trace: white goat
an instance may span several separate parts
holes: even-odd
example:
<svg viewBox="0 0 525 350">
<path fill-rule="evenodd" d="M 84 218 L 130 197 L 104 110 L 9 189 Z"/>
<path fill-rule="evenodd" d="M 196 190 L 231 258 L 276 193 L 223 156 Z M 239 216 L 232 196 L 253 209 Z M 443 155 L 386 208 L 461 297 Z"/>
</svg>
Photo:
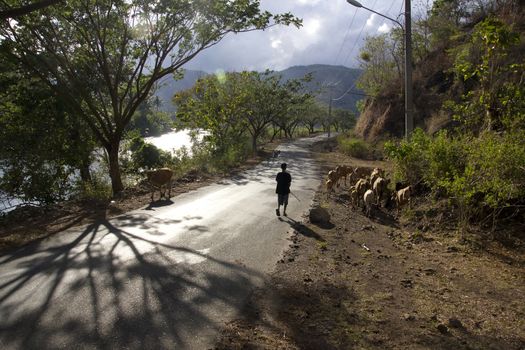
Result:
<svg viewBox="0 0 525 350">
<path fill-rule="evenodd" d="M 363 198 L 364 202 L 365 215 L 368 217 L 370 217 L 372 213 L 373 206 L 375 202 L 374 193 L 371 189 L 368 189 L 364 194 Z"/>
</svg>

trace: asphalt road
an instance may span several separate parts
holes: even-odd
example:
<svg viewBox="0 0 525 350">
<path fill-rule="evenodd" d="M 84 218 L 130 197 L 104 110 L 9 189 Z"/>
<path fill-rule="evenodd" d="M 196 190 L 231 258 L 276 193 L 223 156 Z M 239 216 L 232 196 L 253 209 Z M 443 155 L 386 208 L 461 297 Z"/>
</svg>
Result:
<svg viewBox="0 0 525 350">
<path fill-rule="evenodd" d="M 288 245 L 291 228 L 309 208 L 320 179 L 318 170 L 307 150 L 307 146 L 321 137 L 300 140 L 280 146 L 281 154 L 234 178 L 190 192 L 119 217 L 87 226 L 74 228 L 46 240 L 0 256 L 0 349 L 211 349 L 223 324 L 237 316 L 251 290 L 265 282 L 266 273 L 270 272 Z M 282 161 L 287 163 L 293 178 L 292 190 L 299 200 L 290 195 L 289 218 L 276 218 L 275 176 Z"/>
</svg>

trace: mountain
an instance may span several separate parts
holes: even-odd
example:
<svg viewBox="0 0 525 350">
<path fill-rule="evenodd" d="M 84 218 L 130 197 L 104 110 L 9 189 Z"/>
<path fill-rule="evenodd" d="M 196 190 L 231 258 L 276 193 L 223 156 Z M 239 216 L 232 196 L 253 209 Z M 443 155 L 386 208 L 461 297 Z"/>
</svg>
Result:
<svg viewBox="0 0 525 350">
<path fill-rule="evenodd" d="M 175 112 L 176 109 L 172 102 L 172 99 L 175 93 L 179 91 L 188 89 L 192 87 L 198 79 L 208 74 L 204 71 L 186 70 L 185 69 L 184 76 L 181 80 L 176 80 L 171 76 L 162 79 L 158 85 L 158 90 L 153 94 L 159 98 L 162 104 L 161 110 L 168 112 Z"/>
<path fill-rule="evenodd" d="M 330 93 L 333 99 L 332 107 L 356 111 L 356 102 L 363 98 L 360 91 L 353 87 L 362 70 L 349 68 L 342 66 L 336 66 L 315 64 L 306 66 L 294 66 L 275 73 L 281 74 L 283 80 L 295 79 L 299 79 L 311 72 L 313 80 L 305 84 L 308 91 L 316 94 L 319 101 L 328 104 L 330 99 Z M 155 94 L 161 100 L 162 104 L 161 109 L 168 112 L 175 112 L 175 107 L 172 103 L 172 97 L 176 92 L 187 89 L 193 86 L 198 79 L 208 74 L 203 71 L 186 70 L 183 79 L 179 80 L 175 80 L 171 77 L 162 80 Z"/>
<path fill-rule="evenodd" d="M 312 73 L 312 81 L 306 84 L 308 90 L 316 93 L 318 100 L 329 105 L 330 95 L 332 98 L 332 107 L 350 110 L 356 112 L 356 102 L 364 97 L 361 91 L 355 88 L 355 83 L 361 73 L 362 70 L 340 66 L 315 64 L 306 66 L 294 66 L 279 72 L 282 76 L 283 80 L 298 79 L 309 73 Z"/>
</svg>

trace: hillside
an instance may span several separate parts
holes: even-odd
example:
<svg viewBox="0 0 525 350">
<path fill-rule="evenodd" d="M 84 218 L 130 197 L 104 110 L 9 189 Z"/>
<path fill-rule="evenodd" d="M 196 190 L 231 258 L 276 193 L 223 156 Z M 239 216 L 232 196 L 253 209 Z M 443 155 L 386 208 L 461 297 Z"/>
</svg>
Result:
<svg viewBox="0 0 525 350">
<path fill-rule="evenodd" d="M 497 118 L 510 109 L 501 96 L 507 93 L 508 83 L 519 88 L 523 83 L 518 73 L 510 68 L 523 62 L 525 55 L 525 7 L 522 1 L 508 0 L 500 2 L 492 1 L 485 1 L 483 6 L 473 6 L 463 10 L 459 2 L 442 2 L 429 19 L 429 46 L 419 48 L 419 53 L 413 55 L 413 91 L 414 125 L 431 134 L 441 129 L 457 125 L 453 117 L 463 107 L 478 102 L 488 104 L 482 108 L 484 112 L 477 111 L 473 116 L 488 113 Z M 382 82 L 380 91 L 366 101 L 365 108 L 356 125 L 356 133 L 367 140 L 373 141 L 390 136 L 402 137 L 404 133 L 404 82 L 400 78 Z M 488 41 L 495 37 L 496 33 L 503 33 L 508 27 L 508 36 L 489 44 Z M 450 13 L 442 9 L 439 6 L 446 6 Z M 378 68 L 370 65 L 371 71 Z M 494 125 L 493 130 L 502 126 Z M 451 108 L 454 103 L 458 109 Z M 485 76 L 483 72 L 492 72 Z M 363 76 L 368 72 L 364 69 Z"/>
<path fill-rule="evenodd" d="M 328 85 L 336 84 L 332 89 L 333 98 L 341 97 L 349 88 L 354 86 L 354 82 L 359 76 L 361 71 L 358 69 L 353 69 L 341 66 L 319 65 L 310 65 L 306 66 L 297 66 L 291 67 L 277 73 L 281 74 L 284 80 L 303 78 L 307 73 L 312 73 L 313 80 L 307 84 L 308 91 L 318 93 L 320 101 L 328 104 L 330 96 Z M 155 95 L 159 97 L 162 103 L 161 109 L 168 112 L 172 112 L 176 110 L 171 101 L 174 94 L 178 91 L 187 89 L 193 86 L 197 79 L 209 74 L 203 71 L 186 70 L 183 79 L 179 80 L 175 80 L 171 77 L 165 79 L 161 82 L 160 86 Z M 359 90 L 352 88 L 353 92 L 359 93 L 355 94 L 348 93 L 338 100 L 333 102 L 333 107 L 356 111 L 356 102 L 362 98 Z"/>
</svg>

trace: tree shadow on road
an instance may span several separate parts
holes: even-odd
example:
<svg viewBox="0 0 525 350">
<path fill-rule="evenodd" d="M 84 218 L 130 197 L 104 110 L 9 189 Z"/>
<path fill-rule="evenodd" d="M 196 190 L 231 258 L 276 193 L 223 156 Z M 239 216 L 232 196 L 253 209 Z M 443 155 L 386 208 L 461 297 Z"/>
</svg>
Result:
<svg viewBox="0 0 525 350">
<path fill-rule="evenodd" d="M 248 292 L 265 278 L 258 273 L 243 266 L 216 259 L 206 254 L 206 250 L 195 250 L 154 241 L 155 235 L 149 236 L 132 233 L 133 229 L 150 226 L 152 233 L 161 230 L 152 226 L 163 224 L 139 219 L 131 222 L 124 217 L 119 221 L 102 220 L 88 226 L 80 233 L 61 236 L 54 244 L 38 242 L 2 256 L 0 262 L 11 271 L 0 280 L 0 342 L 4 348 L 84 348 L 91 347 L 103 349 L 128 348 L 155 349 L 188 347 L 187 339 L 194 338 L 197 331 L 204 330 L 211 332 L 222 325 L 211 319 L 208 310 L 213 306 L 218 306 L 218 313 L 240 309 Z M 191 264 L 202 261 L 212 264 L 208 270 L 190 268 Z M 190 229 L 202 231 L 207 229 L 189 224 Z"/>
</svg>

